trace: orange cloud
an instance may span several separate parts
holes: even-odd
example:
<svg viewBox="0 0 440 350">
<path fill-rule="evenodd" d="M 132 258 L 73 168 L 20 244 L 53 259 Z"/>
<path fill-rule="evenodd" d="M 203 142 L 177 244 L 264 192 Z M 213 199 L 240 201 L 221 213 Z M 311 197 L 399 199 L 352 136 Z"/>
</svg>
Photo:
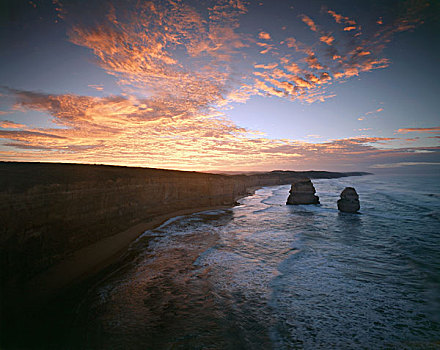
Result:
<svg viewBox="0 0 440 350">
<path fill-rule="evenodd" d="M 336 22 L 340 24 L 343 23 L 353 26 L 357 25 L 355 21 L 350 19 L 347 17 L 341 15 L 331 10 L 328 10 L 328 13 L 334 18 Z"/>
<path fill-rule="evenodd" d="M 260 32 L 258 36 L 260 40 L 261 39 L 266 40 L 270 40 L 271 38 L 270 34 L 265 32 Z"/>
<path fill-rule="evenodd" d="M 111 98 L 95 98 L 71 95 L 47 95 L 22 91 L 15 91 L 18 102 L 28 109 L 44 110 L 52 115 L 63 128 L 32 129 L 16 131 L 0 130 L 0 137 L 8 141 L 2 145 L 10 148 L 10 151 L 0 151 L 0 155 L 4 159 L 27 160 L 41 160 L 41 153 L 43 149 L 46 161 L 119 164 L 137 166 L 164 167 L 190 170 L 199 169 L 267 169 L 275 166 L 288 168 L 299 167 L 303 164 L 320 164 L 354 160 L 385 159 L 396 152 L 403 153 L 410 151 L 380 149 L 380 144 L 396 140 L 392 138 L 364 137 L 334 140 L 321 143 L 308 143 L 291 140 L 270 139 L 262 137 L 260 133 L 241 128 L 222 116 L 209 114 L 188 118 L 181 116 L 172 118 L 163 117 L 156 119 L 149 116 L 153 111 L 143 105 L 147 101 L 117 100 L 112 102 L 117 111 L 112 108 L 103 109 L 98 108 L 110 102 Z"/>
<path fill-rule="evenodd" d="M 285 61 L 285 65 L 284 68 L 288 71 L 295 74 L 300 74 L 302 71 L 299 67 L 295 62 L 289 62 L 288 59 L 286 63 Z"/>
<path fill-rule="evenodd" d="M 302 15 L 301 18 L 304 23 L 308 25 L 311 30 L 317 32 L 318 30 L 316 25 L 314 21 L 309 17 L 305 15 Z"/>
<path fill-rule="evenodd" d="M 255 34 L 245 35 L 239 28 L 239 17 L 247 11 L 245 3 L 237 0 L 219 0 L 204 13 L 182 1 L 165 0 L 160 2 L 141 3 L 129 11 L 121 11 L 116 5 L 108 10 L 106 20 L 96 25 L 75 23 L 69 35 L 71 41 L 90 50 L 105 71 L 116 78 L 124 92 L 122 96 L 93 97 L 70 94 L 54 95 L 25 91 L 9 90 L 16 100 L 15 109 L 41 111 L 49 115 L 58 128 L 29 128 L 24 125 L 5 121 L 2 128 L 23 130 L 0 130 L 0 136 L 4 141 L 0 154 L 3 159 L 67 161 L 175 168 L 191 170 L 200 169 L 268 168 L 279 167 L 291 168 L 315 162 L 321 167 L 327 163 L 387 157 L 396 154 L 406 154 L 415 151 L 408 149 L 381 149 L 383 143 L 398 142 L 391 138 L 373 138 L 363 137 L 328 141 L 323 143 L 302 143 L 297 141 L 265 138 L 261 132 L 242 128 L 223 116 L 222 110 L 231 108 L 230 103 L 242 103 L 254 95 L 296 99 L 309 103 L 322 102 L 335 95 L 327 90 L 332 84 L 372 70 L 387 67 L 388 59 L 380 57 L 380 52 L 394 33 L 419 23 L 412 17 L 398 20 L 391 26 L 384 26 L 370 37 L 355 35 L 347 30 L 336 40 L 307 16 L 300 17 L 316 34 L 315 43 L 303 43 L 290 36 L 280 43 L 255 42 Z M 338 23 L 354 26 L 355 21 L 329 11 Z M 248 52 L 258 49 L 263 56 L 256 56 L 249 58 Z M 261 40 L 270 40 L 270 34 L 263 32 L 258 34 Z M 245 66 L 247 70 L 240 71 L 236 66 Z M 98 90 L 102 85 L 90 85 Z"/>
<path fill-rule="evenodd" d="M 358 118 L 359 121 L 365 120 L 366 117 L 372 115 L 382 112 L 385 109 L 381 108 L 380 108 L 376 109 L 377 110 L 367 112 L 363 115 Z"/>
<path fill-rule="evenodd" d="M 264 82 L 264 86 L 261 80 L 255 87 L 257 91 L 291 99 L 299 99 L 311 103 L 323 100 L 335 95 L 326 91 L 332 83 L 343 82 L 362 73 L 385 68 L 389 65 L 389 59 L 380 57 L 380 53 L 389 40 L 391 33 L 405 29 L 406 25 L 414 24 L 415 20 L 398 19 L 392 27 L 381 29 L 367 37 L 359 31 L 354 34 L 349 33 L 360 27 L 354 20 L 330 10 L 327 12 L 334 18 L 337 23 L 345 25 L 345 36 L 336 41 L 334 36 L 324 30 L 310 17 L 302 14 L 300 18 L 313 31 L 319 34 L 319 42 L 314 44 L 305 44 L 290 36 L 279 43 L 283 46 L 279 47 L 262 42 L 256 44 L 264 48 L 260 53 L 272 57 L 274 62 L 269 65 L 265 63 L 256 63 L 255 68 L 264 69 L 268 71 L 264 76 L 260 76 Z M 322 48 L 317 44 L 324 43 L 328 47 Z M 296 54 L 290 53 L 287 49 L 294 49 Z M 363 121 L 365 116 L 358 118 Z"/>
<path fill-rule="evenodd" d="M 101 67 L 119 79 L 119 84 L 129 92 L 135 89 L 141 93 L 184 104 L 188 107 L 188 112 L 193 112 L 206 105 L 221 102 L 223 90 L 229 89 L 228 82 L 229 71 L 222 68 L 224 63 L 230 61 L 234 55 L 241 55 L 239 50 L 247 45 L 244 38 L 234 31 L 239 26 L 237 16 L 245 11 L 242 2 L 230 2 L 225 0 L 217 2 L 217 5 L 209 9 L 208 20 L 185 3 L 169 1 L 159 4 L 150 2 L 139 3 L 133 12 L 117 11 L 114 7 L 109 10 L 106 21 L 94 27 L 89 27 L 76 25 L 70 32 L 70 40 L 77 45 L 84 46 L 92 50 L 99 60 Z M 185 65 L 174 57 L 178 47 L 184 47 L 188 59 Z M 157 30 L 163 27 L 167 30 Z"/>
<path fill-rule="evenodd" d="M 298 46 L 295 38 L 292 38 L 290 37 L 286 39 L 285 42 L 287 46 L 287 47 L 292 48 L 296 48 L 294 49 L 298 50 Z"/>
<path fill-rule="evenodd" d="M 98 85 L 90 84 L 92 85 L 87 85 L 90 87 L 98 91 L 103 91 L 104 87 L 102 85 Z"/>
<path fill-rule="evenodd" d="M 412 132 L 425 133 L 440 133 L 440 127 L 431 127 L 429 128 L 402 128 L 397 130 L 397 133 L 408 133 Z"/>
<path fill-rule="evenodd" d="M 305 58 L 304 61 L 308 63 L 309 68 L 314 69 L 321 70 L 325 68 L 318 60 L 318 59 L 314 53 L 312 53 Z"/>
<path fill-rule="evenodd" d="M 272 69 L 278 66 L 278 63 L 271 63 L 273 64 L 263 65 L 265 64 L 254 65 L 255 68 L 264 69 Z"/>
<path fill-rule="evenodd" d="M 9 128 L 18 129 L 26 127 L 26 125 L 13 122 L 14 121 L 3 120 L 5 121 L 0 121 L 0 127 L 3 128 Z"/>
<path fill-rule="evenodd" d="M 333 43 L 334 39 L 335 38 L 330 35 L 325 35 L 320 37 L 320 41 L 326 43 L 327 45 L 331 45 Z"/>
<path fill-rule="evenodd" d="M 226 170 L 237 169 L 300 168 L 345 162 L 376 162 L 381 159 L 388 159 L 394 155 L 411 155 L 416 149 L 400 149 L 380 148 L 384 145 L 398 140 L 394 138 L 362 137 L 332 140 L 321 143 L 308 143 L 291 140 L 271 139 L 263 137 L 261 133 L 241 128 L 231 121 L 216 113 L 186 117 L 182 115 L 171 118 L 154 114 L 159 105 L 157 100 L 155 107 L 147 100 L 126 99 L 106 97 L 100 98 L 71 95 L 48 95 L 24 91 L 12 90 L 22 108 L 48 112 L 62 128 L 31 129 L 21 130 L 0 130 L 0 137 L 6 141 L 2 144 L 10 150 L 0 150 L 1 159 L 39 161 L 44 150 L 44 161 L 55 161 L 89 163 L 100 163 L 125 165 L 175 168 L 184 170 L 211 169 Z M 276 94 L 275 89 L 260 81 L 262 85 L 271 94 Z M 105 108 L 108 103 L 111 107 Z"/>
<path fill-rule="evenodd" d="M 361 51 L 356 55 L 360 56 L 364 56 L 369 55 L 372 53 L 369 51 Z"/>
</svg>

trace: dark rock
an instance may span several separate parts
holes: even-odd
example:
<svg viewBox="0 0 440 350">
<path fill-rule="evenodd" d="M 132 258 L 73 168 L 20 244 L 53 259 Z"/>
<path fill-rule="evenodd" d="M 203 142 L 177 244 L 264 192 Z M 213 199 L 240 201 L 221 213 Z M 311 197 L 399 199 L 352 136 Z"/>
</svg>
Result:
<svg viewBox="0 0 440 350">
<path fill-rule="evenodd" d="M 297 182 L 291 185 L 290 194 L 287 200 L 287 205 L 311 204 L 319 204 L 319 197 L 315 195 L 316 191 L 310 179 L 304 179 Z"/>
<path fill-rule="evenodd" d="M 359 211 L 360 207 L 359 197 L 355 189 L 351 187 L 347 187 L 342 191 L 341 195 L 341 199 L 339 199 L 337 203 L 339 211 L 351 213 L 355 213 Z"/>
</svg>

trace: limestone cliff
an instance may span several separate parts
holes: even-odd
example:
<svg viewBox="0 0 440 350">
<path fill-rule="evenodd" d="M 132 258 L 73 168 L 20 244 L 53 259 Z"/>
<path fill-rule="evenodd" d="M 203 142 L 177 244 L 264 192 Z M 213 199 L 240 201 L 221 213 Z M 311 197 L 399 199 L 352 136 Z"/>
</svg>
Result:
<svg viewBox="0 0 440 350">
<path fill-rule="evenodd" d="M 189 210 L 199 208 L 233 205 L 237 198 L 244 196 L 253 188 L 257 187 L 292 183 L 305 176 L 324 178 L 346 176 L 342 173 L 316 172 L 289 172 L 279 171 L 246 175 L 225 175 L 155 169 L 94 165 L 0 162 L 0 273 L 2 285 L 8 281 L 27 278 L 48 268 L 61 261 L 74 252 L 143 222 L 151 221 L 159 215 L 184 209 Z"/>
</svg>

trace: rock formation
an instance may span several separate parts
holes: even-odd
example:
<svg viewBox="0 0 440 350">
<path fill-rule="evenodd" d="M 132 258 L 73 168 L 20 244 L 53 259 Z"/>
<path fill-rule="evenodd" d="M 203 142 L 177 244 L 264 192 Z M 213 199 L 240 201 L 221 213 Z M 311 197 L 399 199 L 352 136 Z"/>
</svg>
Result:
<svg viewBox="0 0 440 350">
<path fill-rule="evenodd" d="M 305 180 L 300 180 L 291 185 L 290 194 L 287 200 L 287 205 L 311 204 L 319 204 L 319 197 L 315 195 L 316 191 L 310 179 L 303 179 Z"/>
<path fill-rule="evenodd" d="M 359 211 L 360 207 L 359 197 L 355 189 L 351 187 L 346 187 L 342 192 L 340 196 L 342 198 L 337 201 L 338 208 L 341 212 L 355 213 Z"/>
</svg>

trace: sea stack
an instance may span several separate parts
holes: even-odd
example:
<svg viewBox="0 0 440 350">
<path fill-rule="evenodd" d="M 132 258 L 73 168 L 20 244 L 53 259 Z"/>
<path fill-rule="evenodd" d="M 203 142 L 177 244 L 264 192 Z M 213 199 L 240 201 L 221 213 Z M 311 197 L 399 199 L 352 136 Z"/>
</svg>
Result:
<svg viewBox="0 0 440 350">
<path fill-rule="evenodd" d="M 359 211 L 360 207 L 359 197 L 355 189 L 351 187 L 346 187 L 342 192 L 340 196 L 342 198 L 337 201 L 338 209 L 343 212 L 354 213 L 355 213 Z"/>
<path fill-rule="evenodd" d="M 319 204 L 319 197 L 315 195 L 316 191 L 310 179 L 305 179 L 297 182 L 291 185 L 290 194 L 287 200 L 287 205 L 311 204 Z"/>
</svg>

